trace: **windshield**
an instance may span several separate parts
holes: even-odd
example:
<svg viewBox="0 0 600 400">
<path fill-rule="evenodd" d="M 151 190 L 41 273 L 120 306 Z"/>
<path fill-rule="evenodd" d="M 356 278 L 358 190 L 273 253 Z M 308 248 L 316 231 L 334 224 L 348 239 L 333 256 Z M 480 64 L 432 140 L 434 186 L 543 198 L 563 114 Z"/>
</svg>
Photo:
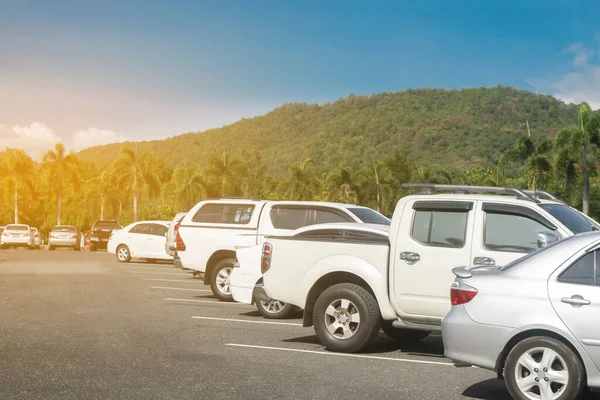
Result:
<svg viewBox="0 0 600 400">
<path fill-rule="evenodd" d="M 76 232 L 76 228 L 72 226 L 58 226 L 53 229 L 53 232 Z"/>
<path fill-rule="evenodd" d="M 97 228 L 121 228 L 120 224 L 116 221 L 98 221 L 95 225 L 94 227 Z"/>
<path fill-rule="evenodd" d="M 384 216 L 371 209 L 367 208 L 349 208 L 348 210 L 357 217 L 364 223 L 376 224 L 385 225 L 390 225 L 390 220 Z"/>
<path fill-rule="evenodd" d="M 17 231 L 28 231 L 29 229 L 29 227 L 25 225 L 9 225 L 4 229 L 8 230 Z"/>
<path fill-rule="evenodd" d="M 557 219 L 573 233 L 575 234 L 599 230 L 597 224 L 593 225 L 592 222 L 583 215 L 577 211 L 568 206 L 560 204 L 541 204 L 540 206 L 554 217 Z"/>
</svg>

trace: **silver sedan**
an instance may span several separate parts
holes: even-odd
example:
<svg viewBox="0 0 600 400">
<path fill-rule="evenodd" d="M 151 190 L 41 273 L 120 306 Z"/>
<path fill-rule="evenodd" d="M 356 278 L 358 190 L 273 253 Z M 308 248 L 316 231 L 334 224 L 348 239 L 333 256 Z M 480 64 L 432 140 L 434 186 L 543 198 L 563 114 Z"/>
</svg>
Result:
<svg viewBox="0 0 600 400">
<path fill-rule="evenodd" d="M 499 377 L 505 380 L 508 390 L 515 399 L 544 400 L 577 398 L 585 386 L 595 390 L 600 388 L 600 233 L 588 233 L 564 239 L 503 267 L 483 267 L 455 268 L 456 279 L 451 288 L 452 311 L 443 319 L 442 327 L 445 355 L 454 361 L 457 366 L 477 366 L 496 371 Z"/>
</svg>

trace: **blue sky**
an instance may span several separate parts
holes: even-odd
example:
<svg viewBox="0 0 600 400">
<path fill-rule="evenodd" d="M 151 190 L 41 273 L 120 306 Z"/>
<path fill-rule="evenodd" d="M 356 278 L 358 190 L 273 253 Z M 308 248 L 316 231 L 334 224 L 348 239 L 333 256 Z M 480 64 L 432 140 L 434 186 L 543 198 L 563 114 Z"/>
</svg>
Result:
<svg viewBox="0 0 600 400">
<path fill-rule="evenodd" d="M 173 1 L 145 0 L 51 1 L 0 1 L 0 145 L 26 146 L 34 154 L 58 138 L 74 148 L 117 140 L 147 140 L 220 126 L 247 117 L 262 114 L 286 102 L 329 102 L 351 94 L 367 94 L 427 86 L 447 88 L 506 85 L 551 94 L 567 101 L 588 101 L 600 108 L 599 12 L 600 3 L 570 1 L 360 1 Z"/>
</svg>

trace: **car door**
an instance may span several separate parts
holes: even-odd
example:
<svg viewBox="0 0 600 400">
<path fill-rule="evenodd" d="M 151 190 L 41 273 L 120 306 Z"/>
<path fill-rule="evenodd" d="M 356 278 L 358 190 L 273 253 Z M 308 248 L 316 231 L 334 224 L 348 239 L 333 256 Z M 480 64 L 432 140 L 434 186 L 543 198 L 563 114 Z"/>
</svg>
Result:
<svg viewBox="0 0 600 400">
<path fill-rule="evenodd" d="M 574 262 L 565 268 L 560 269 L 551 276 L 548 282 L 548 291 L 550 299 L 554 308 L 561 319 L 585 349 L 600 369 L 600 330 L 597 325 L 600 320 L 600 252 L 596 250 L 584 254 Z"/>
<path fill-rule="evenodd" d="M 157 258 L 163 258 L 167 257 L 165 249 L 166 239 L 166 235 L 168 230 L 167 226 L 161 224 L 153 223 L 151 226 L 151 233 L 148 237 L 147 248 L 147 253 Z"/>
<path fill-rule="evenodd" d="M 473 257 L 470 264 L 477 265 L 505 265 L 525 255 L 538 249 L 537 241 L 538 233 L 547 232 L 555 233 L 560 237 L 565 237 L 564 233 L 559 231 L 555 224 L 540 213 L 529 207 L 521 205 L 496 202 L 484 202 L 478 202 L 476 209 L 476 221 L 473 242 Z"/>
<path fill-rule="evenodd" d="M 127 244 L 130 249 L 132 256 L 139 257 L 143 257 L 148 256 L 148 243 L 152 228 L 152 224 L 148 223 L 141 223 L 136 225 L 130 229 L 127 235 Z"/>
<path fill-rule="evenodd" d="M 449 292 L 454 276 L 451 270 L 455 267 L 469 265 L 471 256 L 471 243 L 474 215 L 473 209 L 474 201 L 439 200 L 409 200 L 403 213 L 398 235 L 395 239 L 395 260 L 391 260 L 390 280 L 393 284 L 394 305 L 400 314 L 411 319 L 427 321 L 444 317 L 450 308 Z"/>
</svg>

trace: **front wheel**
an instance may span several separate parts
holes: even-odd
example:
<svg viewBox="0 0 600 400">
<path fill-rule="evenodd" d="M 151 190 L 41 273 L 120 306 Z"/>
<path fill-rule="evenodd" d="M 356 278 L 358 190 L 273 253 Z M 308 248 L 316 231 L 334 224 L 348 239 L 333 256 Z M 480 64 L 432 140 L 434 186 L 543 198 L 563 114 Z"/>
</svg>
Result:
<svg viewBox="0 0 600 400">
<path fill-rule="evenodd" d="M 218 262 L 213 269 L 210 282 L 210 286 L 213 293 L 220 301 L 233 301 L 230 286 L 230 276 L 233 269 L 234 259 L 226 259 Z"/>
<path fill-rule="evenodd" d="M 569 347 L 560 341 L 547 337 L 531 337 L 519 342 L 510 352 L 505 363 L 504 375 L 507 387 L 512 397 L 519 400 L 540 399 L 560 399 L 569 400 L 578 398 L 583 389 L 585 382 L 585 370 L 577 354 Z"/>
<path fill-rule="evenodd" d="M 402 345 L 406 344 L 408 345 L 416 343 L 428 336 L 430 333 L 429 331 L 425 331 L 408 329 L 396 328 L 392 326 L 392 321 L 382 321 L 381 327 L 385 334 L 389 337 L 395 340 Z"/>
<path fill-rule="evenodd" d="M 260 314 L 269 319 L 279 319 L 288 318 L 295 311 L 296 307 L 290 304 L 276 300 L 271 299 L 269 302 L 266 302 L 261 300 L 255 299 L 255 304 Z"/>
<path fill-rule="evenodd" d="M 128 247 L 125 245 L 121 245 L 117 247 L 116 253 L 118 261 L 124 263 L 128 263 L 131 259 L 130 251 Z"/>
<path fill-rule="evenodd" d="M 371 345 L 376 339 L 380 329 L 380 313 L 378 303 L 371 293 L 359 285 L 348 283 L 340 283 L 327 288 L 318 298 L 314 306 L 313 317 L 314 328 L 317 336 L 325 347 L 332 351 L 349 353 L 361 351 Z"/>
</svg>

